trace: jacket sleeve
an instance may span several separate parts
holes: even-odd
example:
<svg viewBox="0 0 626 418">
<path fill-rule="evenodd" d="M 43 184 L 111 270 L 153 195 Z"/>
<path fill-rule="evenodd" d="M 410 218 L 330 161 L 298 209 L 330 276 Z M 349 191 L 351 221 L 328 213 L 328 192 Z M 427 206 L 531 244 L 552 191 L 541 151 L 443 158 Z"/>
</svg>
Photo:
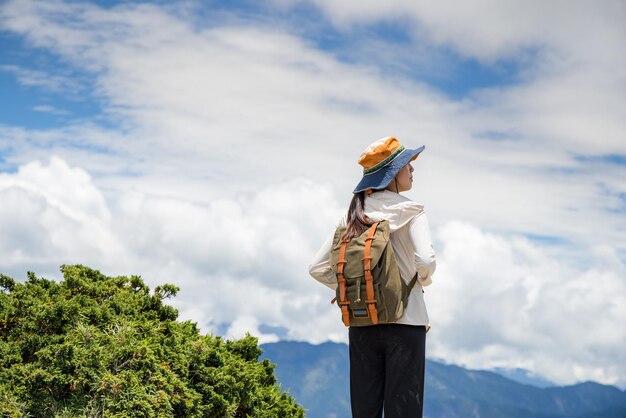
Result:
<svg viewBox="0 0 626 418">
<path fill-rule="evenodd" d="M 427 217 L 424 211 L 410 221 L 410 234 L 414 250 L 414 261 L 419 275 L 418 280 L 422 286 L 429 286 L 432 282 L 432 276 L 436 267 L 436 259 Z"/>
<path fill-rule="evenodd" d="M 315 279 L 328 287 L 334 291 L 337 286 L 337 280 L 330 263 L 330 253 L 334 236 L 334 232 L 325 242 L 314 257 L 309 267 L 309 274 Z"/>
</svg>

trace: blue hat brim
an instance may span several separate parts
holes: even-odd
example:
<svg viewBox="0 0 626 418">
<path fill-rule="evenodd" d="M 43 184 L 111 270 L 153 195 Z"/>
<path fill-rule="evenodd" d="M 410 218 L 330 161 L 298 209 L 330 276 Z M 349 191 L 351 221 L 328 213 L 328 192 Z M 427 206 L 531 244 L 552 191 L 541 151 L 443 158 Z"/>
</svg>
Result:
<svg viewBox="0 0 626 418">
<path fill-rule="evenodd" d="M 363 176 L 363 177 L 353 192 L 355 194 L 368 189 L 380 190 L 386 188 L 395 177 L 400 170 L 418 156 L 426 147 L 422 146 L 416 149 L 406 149 L 387 165 L 376 172 Z"/>
</svg>

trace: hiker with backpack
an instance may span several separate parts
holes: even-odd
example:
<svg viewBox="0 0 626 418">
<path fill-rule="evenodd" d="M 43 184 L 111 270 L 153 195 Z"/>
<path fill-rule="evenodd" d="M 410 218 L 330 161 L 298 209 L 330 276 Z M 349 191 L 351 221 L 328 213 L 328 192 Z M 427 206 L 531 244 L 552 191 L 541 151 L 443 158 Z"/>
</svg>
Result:
<svg viewBox="0 0 626 418">
<path fill-rule="evenodd" d="M 346 216 L 342 218 L 333 234 L 321 247 L 309 267 L 310 275 L 335 291 L 342 321 L 349 329 L 350 379 L 351 406 L 353 418 L 381 417 L 384 409 L 385 418 L 422 417 L 424 390 L 425 339 L 429 324 L 422 288 L 430 284 L 435 267 L 435 256 L 427 218 L 423 206 L 399 194 L 412 188 L 412 163 L 424 149 L 424 145 L 414 150 L 406 148 L 394 137 L 386 137 L 372 143 L 361 155 L 359 163 L 363 168 L 363 176 L 356 188 Z"/>
</svg>

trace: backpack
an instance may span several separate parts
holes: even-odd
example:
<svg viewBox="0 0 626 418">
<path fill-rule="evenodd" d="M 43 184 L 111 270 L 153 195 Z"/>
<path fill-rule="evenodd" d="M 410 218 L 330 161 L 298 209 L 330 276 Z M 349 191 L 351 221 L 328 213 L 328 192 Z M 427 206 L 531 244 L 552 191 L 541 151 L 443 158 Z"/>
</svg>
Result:
<svg viewBox="0 0 626 418">
<path fill-rule="evenodd" d="M 367 326 L 395 322 L 403 315 L 409 294 L 417 280 L 417 273 L 408 285 L 401 279 L 396 259 L 390 240 L 389 224 L 387 220 L 374 223 L 366 232 L 348 241 L 342 239 L 347 227 L 338 227 L 335 232 L 330 258 L 331 265 L 337 277 L 338 284 L 335 299 L 342 313 L 342 320 L 345 326 Z"/>
</svg>

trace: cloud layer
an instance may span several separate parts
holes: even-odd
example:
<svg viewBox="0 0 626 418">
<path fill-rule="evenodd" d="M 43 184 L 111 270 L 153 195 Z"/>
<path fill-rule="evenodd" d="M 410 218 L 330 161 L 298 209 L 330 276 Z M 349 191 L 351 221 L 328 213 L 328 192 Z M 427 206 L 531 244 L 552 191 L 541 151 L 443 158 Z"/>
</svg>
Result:
<svg viewBox="0 0 626 418">
<path fill-rule="evenodd" d="M 619 348 L 626 339 L 626 331 L 619 325 L 626 314 L 626 267 L 616 256 L 614 250 L 602 247 L 586 248 L 592 265 L 588 269 L 582 270 L 562 262 L 563 257 L 556 257 L 523 237 L 505 237 L 485 232 L 470 224 L 459 222 L 449 222 L 436 231 L 441 247 L 439 254 L 441 260 L 437 285 L 428 295 L 430 309 L 440 323 L 433 330 L 433 351 L 445 359 L 455 359 L 473 367 L 490 368 L 501 366 L 526 368 L 557 382 L 589 379 L 617 383 L 622 381 L 624 357 Z"/>
<path fill-rule="evenodd" d="M 305 275 L 308 262 L 345 208 L 360 174 L 355 160 L 366 144 L 391 132 L 408 145 L 428 145 L 415 170 L 416 186 L 409 196 L 426 204 L 437 241 L 438 271 L 426 297 L 434 324 L 430 344 L 430 355 L 475 367 L 524 367 L 562 383 L 590 379 L 626 385 L 620 320 L 624 315 L 626 241 L 625 116 L 624 8 L 619 1 L 590 9 L 586 2 L 553 3 L 541 9 L 526 2 L 480 2 L 471 6 L 421 5 L 407 1 L 349 3 L 318 0 L 299 3 L 315 8 L 322 21 L 300 25 L 279 17 L 298 11 L 296 2 L 269 1 L 270 13 L 257 18 L 203 10 L 191 3 L 161 5 L 123 3 L 108 7 L 75 2 L 9 1 L 0 8 L 0 27 L 32 49 L 59 57 L 58 67 L 0 61 L 0 71 L 13 75 L 20 86 L 70 96 L 86 92 L 82 99 L 100 109 L 96 117 L 75 116 L 60 103 L 34 103 L 34 110 L 63 114 L 68 122 L 51 129 L 0 124 L 0 164 L 16 171 L 0 174 L 0 246 L 3 272 L 20 279 L 27 269 L 54 276 L 59 264 L 78 262 L 102 269 L 107 274 L 140 274 L 152 284 L 171 281 L 183 288 L 175 303 L 184 317 L 197 321 L 205 329 L 236 337 L 249 329 L 264 339 L 345 340 L 345 334 L 326 290 Z M 469 61 L 497 72 L 512 65 L 513 80 L 475 89 L 456 99 L 419 77 L 442 67 L 454 78 L 454 67 Z M 407 41 L 371 35 L 377 25 L 391 22 L 406 30 Z M 320 46 L 318 40 L 330 32 L 355 42 L 337 46 Z"/>
<path fill-rule="evenodd" d="M 206 205 L 130 191 L 121 196 L 117 205 L 111 208 L 86 172 L 54 156 L 46 166 L 34 161 L 14 173 L 0 176 L 0 197 L 3 202 L 3 265 L 9 272 L 35 268 L 57 278 L 56 268 L 63 263 L 82 262 L 112 274 L 141 273 L 152 286 L 168 281 L 183 287 L 175 302 L 183 318 L 197 321 L 206 332 L 219 332 L 229 337 L 239 337 L 249 330 L 268 342 L 280 338 L 271 328 L 283 330 L 281 337 L 316 342 L 328 340 L 345 341 L 345 331 L 339 321 L 328 290 L 307 277 L 306 265 L 318 244 L 326 238 L 327 225 L 343 213 L 339 204 L 327 206 L 334 201 L 331 185 L 321 186 L 301 178 L 234 199 L 221 199 Z M 625 266 L 610 247 L 588 248 L 593 265 L 582 271 L 560 262 L 526 238 L 501 236 L 485 232 L 466 222 L 450 221 L 434 229 L 438 250 L 438 270 L 434 286 L 427 289 L 426 297 L 434 322 L 429 341 L 432 356 L 478 368 L 523 367 L 561 383 L 589 379 L 621 384 L 626 360 L 621 349 L 626 333 L 620 325 L 626 312 Z"/>
</svg>

